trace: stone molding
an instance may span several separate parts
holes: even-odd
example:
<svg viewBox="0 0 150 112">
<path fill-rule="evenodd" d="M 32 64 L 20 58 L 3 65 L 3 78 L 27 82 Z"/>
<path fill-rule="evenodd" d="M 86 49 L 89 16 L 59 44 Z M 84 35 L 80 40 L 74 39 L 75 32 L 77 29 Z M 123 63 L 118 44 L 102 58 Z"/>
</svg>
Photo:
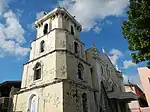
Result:
<svg viewBox="0 0 150 112">
<path fill-rule="evenodd" d="M 85 64 L 89 66 L 92 66 L 85 60 L 84 60 L 78 56 L 74 53 L 68 50 L 63 49 L 65 50 L 60 49 L 56 49 L 54 50 L 49 52 L 45 54 L 34 59 L 24 64 L 25 65 L 26 65 L 41 58 L 46 56 L 55 52 L 65 52 L 70 54 L 77 58 Z"/>
<path fill-rule="evenodd" d="M 52 11 L 44 16 L 44 17 L 35 22 L 35 27 L 37 28 L 42 26 L 44 21 L 47 21 L 45 20 L 49 19 L 53 20 L 59 16 L 61 16 L 66 20 L 68 21 L 69 20 L 73 21 L 75 28 L 79 31 L 83 30 L 82 29 L 82 27 L 80 23 L 75 20 L 75 17 L 74 17 L 70 14 L 69 13 L 67 10 L 61 7 L 58 7 Z"/>
<path fill-rule="evenodd" d="M 77 38 L 71 34 L 69 30 L 62 28 L 55 28 L 51 30 L 46 34 L 47 35 L 53 31 L 56 30 L 61 30 L 65 31 L 71 35 L 72 35 L 74 39 L 78 41 L 80 43 L 84 45 L 86 45 Z M 45 36 L 45 35 L 43 35 L 33 40 L 31 43 L 35 41 L 40 39 Z"/>
<path fill-rule="evenodd" d="M 38 86 L 36 86 L 29 88 L 20 88 L 22 89 L 14 94 L 15 95 L 16 94 L 20 94 L 24 92 L 30 91 L 36 89 L 42 88 L 55 84 L 63 82 L 68 82 L 69 84 L 73 84 L 82 89 L 88 89 L 89 91 L 100 92 L 98 90 L 93 88 L 86 84 L 82 84 L 82 83 L 67 79 L 58 79 L 50 83 L 42 84 Z"/>
</svg>

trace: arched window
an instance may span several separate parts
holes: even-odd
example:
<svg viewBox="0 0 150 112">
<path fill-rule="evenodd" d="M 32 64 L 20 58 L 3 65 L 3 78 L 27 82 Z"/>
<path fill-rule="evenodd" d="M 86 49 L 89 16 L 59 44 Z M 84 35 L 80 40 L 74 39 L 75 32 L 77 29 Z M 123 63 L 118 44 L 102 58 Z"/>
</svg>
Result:
<svg viewBox="0 0 150 112">
<path fill-rule="evenodd" d="M 41 79 L 41 64 L 39 63 L 37 63 L 34 68 L 34 80 L 38 80 Z"/>
<path fill-rule="evenodd" d="M 91 67 L 90 70 L 91 76 L 93 73 L 93 67 Z"/>
<path fill-rule="evenodd" d="M 45 24 L 44 26 L 44 30 L 43 31 L 44 35 L 48 33 L 48 24 Z"/>
<path fill-rule="evenodd" d="M 29 100 L 29 103 L 28 112 L 37 112 L 38 104 L 38 99 L 36 95 L 34 94 L 33 96 L 32 94 Z"/>
<path fill-rule="evenodd" d="M 43 41 L 45 40 L 41 41 L 40 46 L 40 52 L 44 52 L 45 45 L 45 41 Z"/>
<path fill-rule="evenodd" d="M 83 80 L 83 74 L 84 68 L 82 64 L 80 62 L 78 65 L 78 78 L 82 80 Z"/>
<path fill-rule="evenodd" d="M 101 68 L 101 75 L 103 75 L 104 71 L 102 65 Z"/>
<path fill-rule="evenodd" d="M 74 35 L 74 29 L 72 25 L 71 26 L 71 34 Z"/>
<path fill-rule="evenodd" d="M 82 100 L 83 112 L 88 112 L 88 106 L 87 95 L 88 94 L 84 93 L 82 95 Z"/>
<path fill-rule="evenodd" d="M 79 50 L 79 46 L 77 42 L 74 42 L 74 48 L 75 54 L 78 54 L 79 53 L 78 48 Z"/>
</svg>

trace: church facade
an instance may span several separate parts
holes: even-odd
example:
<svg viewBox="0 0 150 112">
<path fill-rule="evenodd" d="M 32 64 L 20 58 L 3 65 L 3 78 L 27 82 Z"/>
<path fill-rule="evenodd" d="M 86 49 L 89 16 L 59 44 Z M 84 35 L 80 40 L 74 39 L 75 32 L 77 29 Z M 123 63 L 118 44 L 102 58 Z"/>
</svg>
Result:
<svg viewBox="0 0 150 112">
<path fill-rule="evenodd" d="M 28 62 L 24 64 L 21 88 L 18 92 L 13 95 L 13 102 L 11 110 L 14 112 L 78 112 L 127 112 L 127 107 L 126 103 L 132 99 L 136 99 L 133 93 L 125 93 L 123 83 L 123 78 L 121 72 L 117 71 L 109 59 L 106 53 L 100 53 L 94 46 L 91 48 L 84 51 L 84 43 L 80 41 L 80 33 L 82 29 L 81 24 L 63 8 L 58 7 L 53 10 L 35 22 L 35 26 L 37 30 L 37 37 L 31 44 L 30 58 Z M 122 97 L 118 95 L 123 94 Z"/>
</svg>

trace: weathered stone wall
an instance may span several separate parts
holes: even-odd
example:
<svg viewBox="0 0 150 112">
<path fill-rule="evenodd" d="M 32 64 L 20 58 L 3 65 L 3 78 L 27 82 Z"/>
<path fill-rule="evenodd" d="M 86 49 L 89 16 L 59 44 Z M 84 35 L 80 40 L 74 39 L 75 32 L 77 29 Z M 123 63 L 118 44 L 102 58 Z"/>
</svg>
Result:
<svg viewBox="0 0 150 112">
<path fill-rule="evenodd" d="M 83 108 L 82 95 L 84 93 L 86 93 L 88 98 L 88 108 L 89 112 L 96 112 L 96 104 L 94 98 L 94 92 L 85 86 L 80 83 L 68 82 L 67 80 L 64 84 L 64 112 L 83 112 Z"/>
<path fill-rule="evenodd" d="M 75 33 L 74 36 L 79 39 L 80 39 L 80 31 L 77 30 L 74 26 L 74 23 L 70 20 L 63 19 L 65 18 L 63 17 L 62 23 L 63 27 L 62 28 L 66 29 L 71 32 L 71 27 L 70 29 L 71 25 L 74 27 L 74 33 Z"/>
<path fill-rule="evenodd" d="M 83 59 L 84 60 L 86 60 L 84 49 L 84 43 L 81 42 L 78 38 L 74 36 L 69 33 L 68 32 L 66 36 L 67 40 L 67 50 L 71 51 L 73 54 L 75 51 L 74 41 L 75 42 L 79 43 L 78 44 L 78 50 L 79 52 L 77 56 Z"/>
<path fill-rule="evenodd" d="M 96 79 L 94 75 L 92 75 L 93 81 L 94 83 L 93 84 L 95 88 L 99 88 L 100 87 L 100 82 L 103 81 L 105 88 L 108 92 L 111 91 L 124 91 L 123 78 L 121 72 L 117 71 L 113 64 L 111 62 L 107 55 L 105 53 L 101 53 L 95 52 L 95 53 L 91 50 L 93 49 L 90 49 L 86 51 L 86 54 L 88 62 L 92 65 L 93 69 L 93 74 L 94 72 L 96 76 L 97 75 L 98 78 Z M 98 84 L 95 84 L 96 83 Z M 99 87 L 98 86 L 99 84 Z"/>
<path fill-rule="evenodd" d="M 74 57 L 76 56 L 69 54 L 71 53 L 67 53 L 67 67 L 68 79 L 73 80 L 77 82 L 83 83 L 90 86 L 91 88 L 92 86 L 92 82 L 90 70 L 90 66 L 86 63 L 80 60 L 81 59 Z M 78 64 L 81 63 L 83 65 L 84 69 L 82 73 L 83 80 L 79 79 L 78 76 Z"/>
<path fill-rule="evenodd" d="M 22 92 L 18 94 L 14 95 L 14 99 L 13 102 L 14 106 L 13 111 L 16 111 L 27 112 L 27 111 L 29 108 L 29 100 L 31 95 L 35 94 L 38 98 L 38 112 L 47 112 L 51 111 L 56 112 L 63 112 L 63 85 L 61 81 L 60 83 L 58 83 L 44 87 L 40 88 L 36 88 L 28 91 L 28 89 L 26 92 Z"/>
<path fill-rule="evenodd" d="M 31 46 L 30 59 L 29 61 L 37 58 L 41 56 L 54 50 L 55 50 L 55 38 L 56 32 L 55 34 L 56 31 L 55 30 L 51 32 L 36 40 L 32 42 Z M 44 39 L 45 43 L 44 52 L 41 53 L 40 50 L 40 44 Z"/>
<path fill-rule="evenodd" d="M 21 88 L 25 89 L 40 85 L 53 82 L 56 76 L 56 52 L 55 52 L 51 54 L 50 54 L 39 59 L 29 63 L 25 65 L 24 64 L 24 68 L 22 80 L 22 84 Z M 41 79 L 37 80 L 34 81 L 34 72 L 33 68 L 34 68 L 37 62 L 40 62 L 42 67 L 41 75 Z"/>
</svg>

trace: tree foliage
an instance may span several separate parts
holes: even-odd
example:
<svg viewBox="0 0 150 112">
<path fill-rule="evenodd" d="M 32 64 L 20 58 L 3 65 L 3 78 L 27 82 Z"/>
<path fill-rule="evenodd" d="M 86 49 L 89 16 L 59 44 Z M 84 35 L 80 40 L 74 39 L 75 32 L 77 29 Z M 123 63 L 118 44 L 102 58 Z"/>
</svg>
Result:
<svg viewBox="0 0 150 112">
<path fill-rule="evenodd" d="M 146 61 L 148 62 L 148 66 L 150 66 L 150 0 L 130 0 L 130 4 L 128 14 L 128 20 L 124 21 L 123 26 L 122 24 L 123 35 L 124 33 L 124 38 L 128 40 L 128 47 L 132 52 L 131 57 L 132 55 L 133 62 L 137 63 L 141 62 Z"/>
</svg>

